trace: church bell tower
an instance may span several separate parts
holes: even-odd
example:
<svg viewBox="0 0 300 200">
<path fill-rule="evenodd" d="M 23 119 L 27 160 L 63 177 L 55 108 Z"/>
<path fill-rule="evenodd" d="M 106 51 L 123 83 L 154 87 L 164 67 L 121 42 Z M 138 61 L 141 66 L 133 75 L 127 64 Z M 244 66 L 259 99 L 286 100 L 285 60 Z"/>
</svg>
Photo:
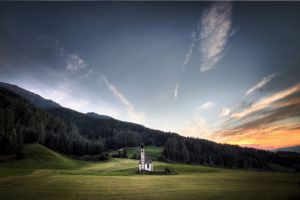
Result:
<svg viewBox="0 0 300 200">
<path fill-rule="evenodd" d="M 140 157 L 141 161 L 140 159 L 141 165 L 142 170 L 146 169 L 145 168 L 145 157 L 144 146 L 145 145 L 141 144 L 141 153 Z"/>
</svg>

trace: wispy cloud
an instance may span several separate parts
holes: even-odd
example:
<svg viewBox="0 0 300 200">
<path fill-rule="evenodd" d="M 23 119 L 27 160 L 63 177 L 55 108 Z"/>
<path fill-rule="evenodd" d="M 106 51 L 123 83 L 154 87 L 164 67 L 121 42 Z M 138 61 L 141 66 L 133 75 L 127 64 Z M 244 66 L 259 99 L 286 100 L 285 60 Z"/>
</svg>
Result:
<svg viewBox="0 0 300 200">
<path fill-rule="evenodd" d="M 177 99 L 178 98 L 178 94 L 179 90 L 178 92 L 179 88 L 179 84 L 176 84 L 174 91 L 174 98 Z"/>
<path fill-rule="evenodd" d="M 246 91 L 245 96 L 247 96 L 251 94 L 257 90 L 258 90 L 262 88 L 273 79 L 276 75 L 277 74 L 272 74 L 270 75 L 269 75 L 263 78 L 263 79 L 253 86 Z"/>
<path fill-rule="evenodd" d="M 191 45 L 188 50 L 184 61 L 182 67 L 184 71 L 186 67 L 190 61 L 193 53 L 193 51 L 197 41 L 196 35 L 196 31 L 193 31 L 191 35 L 192 39 L 192 41 Z"/>
<path fill-rule="evenodd" d="M 208 110 L 214 106 L 216 104 L 212 101 L 208 101 L 210 102 L 207 102 L 203 104 L 202 105 L 197 107 L 198 110 Z"/>
<path fill-rule="evenodd" d="M 257 103 L 252 104 L 249 108 L 246 109 L 241 112 L 235 113 L 232 114 L 231 117 L 236 118 L 241 118 L 252 113 L 266 108 L 270 106 L 271 106 L 271 104 L 292 94 L 296 92 L 299 92 L 300 88 L 300 84 L 298 84 L 285 90 L 283 90 L 272 95 L 271 96 L 260 99 Z"/>
<path fill-rule="evenodd" d="M 79 58 L 79 55 L 72 53 L 68 55 L 65 55 L 66 63 L 66 69 L 70 71 L 78 71 L 76 70 L 87 68 L 88 65 L 86 63 L 80 56 Z"/>
<path fill-rule="evenodd" d="M 64 45 L 59 39 L 50 37 L 49 36 L 44 34 L 42 35 L 37 34 L 36 37 L 37 38 L 35 42 L 42 47 L 39 48 L 44 49 L 45 49 L 50 52 L 48 53 L 50 54 L 46 55 L 50 57 L 59 56 L 54 58 L 59 58 L 59 59 L 62 63 L 64 65 L 65 69 L 69 71 L 74 72 L 78 70 L 88 68 L 88 65 L 85 60 L 81 58 L 78 54 L 74 53 L 71 51 L 66 49 Z"/>
<path fill-rule="evenodd" d="M 139 123 L 143 123 L 144 121 L 144 115 L 136 112 L 134 107 L 128 99 L 112 84 L 109 82 L 107 78 L 103 75 L 101 75 L 101 78 L 104 82 L 107 87 L 113 94 L 123 105 L 125 108 L 127 112 L 128 117 L 134 122 Z"/>
<path fill-rule="evenodd" d="M 222 117 L 228 116 L 231 112 L 231 110 L 230 109 L 225 107 L 226 108 L 222 108 L 222 109 L 219 116 Z"/>
<path fill-rule="evenodd" d="M 199 42 L 200 40 L 200 48 L 199 48 L 201 55 L 201 65 L 200 70 L 203 72 L 212 69 L 222 56 L 227 45 L 232 31 L 232 6 L 231 2 L 216 2 L 204 11 L 201 20 L 201 25 L 198 24 L 198 28 L 200 31 Z"/>
<path fill-rule="evenodd" d="M 216 131 L 207 138 L 219 142 L 223 142 L 245 146 L 269 149 L 287 146 L 298 145 L 300 142 L 300 137 L 299 133 L 300 129 L 299 121 L 300 117 L 300 83 L 285 89 L 277 92 L 271 95 L 262 98 L 242 111 L 231 114 L 231 119 L 227 121 L 219 131 Z"/>
</svg>

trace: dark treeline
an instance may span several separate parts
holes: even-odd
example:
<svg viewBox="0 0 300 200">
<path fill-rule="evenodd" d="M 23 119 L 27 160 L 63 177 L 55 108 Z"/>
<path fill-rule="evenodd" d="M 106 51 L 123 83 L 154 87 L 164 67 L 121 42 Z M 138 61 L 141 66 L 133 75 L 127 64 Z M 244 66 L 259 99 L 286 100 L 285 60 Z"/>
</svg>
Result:
<svg viewBox="0 0 300 200">
<path fill-rule="evenodd" d="M 146 145 L 152 145 L 162 147 L 164 147 L 160 160 L 168 162 L 180 163 L 203 164 L 205 165 L 232 168 L 259 169 L 271 170 L 278 165 L 288 167 L 299 168 L 300 162 L 300 158 L 299 154 L 293 155 L 288 153 L 282 154 L 251 148 L 244 148 L 236 145 L 220 144 L 210 141 L 202 139 L 191 138 L 187 138 L 174 133 L 167 133 L 157 130 L 153 130 L 137 124 L 119 121 L 114 119 L 104 119 L 100 120 L 92 117 L 88 117 L 84 114 L 65 108 L 55 108 L 46 110 L 55 116 L 56 116 L 65 120 L 70 120 L 77 125 L 80 133 L 91 139 L 101 136 L 105 144 L 105 149 L 118 149 L 124 147 L 135 147 L 143 142 Z"/>
<path fill-rule="evenodd" d="M 15 153 L 21 155 L 23 143 L 31 143 L 38 142 L 50 148 L 61 152 L 67 154 L 81 155 L 88 154 L 98 154 L 104 151 L 104 145 L 101 138 L 90 140 L 84 136 L 79 134 L 77 127 L 71 123 L 57 118 L 50 115 L 44 111 L 30 104 L 24 99 L 18 95 L 0 87 L 0 154 L 5 155 Z"/>
<path fill-rule="evenodd" d="M 168 162 L 202 164 L 212 166 L 216 166 L 230 168 L 258 169 L 271 170 L 280 170 L 277 165 L 292 168 L 296 170 L 300 170 L 300 154 L 287 152 L 280 152 L 276 153 L 274 152 L 256 149 L 252 148 L 242 147 L 236 145 L 220 144 L 206 140 L 193 138 L 185 138 L 178 135 L 174 135 L 168 139 L 165 144 L 161 159 Z"/>
<path fill-rule="evenodd" d="M 174 133 L 167 133 L 157 130 L 150 129 L 138 124 L 130 123 L 121 121 L 111 118 L 101 118 L 77 112 L 70 109 L 62 108 L 40 109 L 31 104 L 20 96 L 0 87 L 0 154 L 4 154 L 17 153 L 22 151 L 22 144 L 27 143 L 38 142 L 50 148 L 66 154 L 79 155 L 93 155 L 125 147 L 135 147 L 141 144 L 163 147 L 163 151 L 160 159 L 166 162 L 200 164 L 232 168 L 261 169 L 272 170 L 276 165 L 287 167 L 299 168 L 300 162 L 300 154 L 278 153 L 250 148 L 245 148 L 233 145 L 224 144 L 220 144 L 206 140 L 193 138 L 187 138 Z"/>
<path fill-rule="evenodd" d="M 80 133 L 90 139 L 96 139 L 100 137 L 102 138 L 105 144 L 105 149 L 118 149 L 124 147 L 134 147 L 139 146 L 142 142 L 146 145 L 163 146 L 165 142 L 171 134 L 167 133 L 157 130 L 150 129 L 138 124 L 120 121 L 112 118 L 110 119 L 100 119 L 96 117 L 92 117 L 87 115 L 70 109 L 64 108 L 54 108 L 45 110 L 54 116 L 55 116 L 61 119 L 70 121 L 77 126 Z"/>
</svg>

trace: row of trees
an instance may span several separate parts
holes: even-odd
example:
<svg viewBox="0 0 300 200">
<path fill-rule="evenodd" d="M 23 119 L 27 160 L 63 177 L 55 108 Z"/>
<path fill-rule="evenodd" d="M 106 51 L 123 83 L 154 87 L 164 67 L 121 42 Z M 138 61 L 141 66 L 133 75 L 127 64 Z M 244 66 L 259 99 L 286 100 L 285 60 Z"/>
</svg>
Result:
<svg viewBox="0 0 300 200">
<path fill-rule="evenodd" d="M 272 169 L 271 163 L 287 167 L 299 168 L 300 164 L 300 154 L 282 153 L 276 153 L 268 151 L 260 150 L 252 148 L 244 148 L 236 145 L 220 144 L 206 140 L 191 138 L 185 138 L 174 134 L 172 138 L 171 136 L 166 142 L 163 150 L 161 159 L 168 162 L 202 164 L 212 166 L 217 166 L 229 168 L 263 169 L 268 170 Z"/>
</svg>

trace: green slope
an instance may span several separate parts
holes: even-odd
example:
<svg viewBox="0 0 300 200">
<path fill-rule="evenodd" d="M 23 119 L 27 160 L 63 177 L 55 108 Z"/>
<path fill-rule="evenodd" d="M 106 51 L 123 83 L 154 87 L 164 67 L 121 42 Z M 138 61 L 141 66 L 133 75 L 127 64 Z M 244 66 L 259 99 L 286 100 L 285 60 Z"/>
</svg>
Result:
<svg viewBox="0 0 300 200">
<path fill-rule="evenodd" d="M 10 162 L 0 163 L 0 168 L 9 168 L 30 169 L 69 169 L 76 168 L 84 164 L 86 162 L 75 160 L 73 159 L 55 152 L 39 144 L 27 144 L 29 145 L 24 145 L 24 159 Z"/>
<path fill-rule="evenodd" d="M 161 156 L 162 150 L 163 150 L 162 147 L 150 146 L 145 146 L 145 150 L 146 154 L 151 156 L 152 160 L 158 160 L 158 157 Z M 130 158 L 134 155 L 133 154 L 139 155 L 140 153 L 140 147 L 126 147 L 127 153 L 129 158 Z M 116 154 L 118 153 L 117 149 L 116 151 L 112 151 L 112 154 Z"/>
<path fill-rule="evenodd" d="M 25 146 L 25 159 L 8 163 L 0 163 L 0 199 L 25 200 L 37 199 L 46 200 L 60 200 L 69 199 L 84 200 L 88 199 L 95 200 L 131 199 L 136 200 L 141 199 L 146 200 L 167 199 L 178 200 L 183 199 L 188 200 L 225 199 L 266 200 L 298 199 L 300 196 L 299 184 L 300 178 L 300 173 L 283 173 L 261 172 L 222 169 L 202 166 L 179 164 L 170 164 L 154 161 L 154 169 L 162 169 L 167 166 L 177 171 L 179 175 L 139 175 L 135 173 L 138 161 L 130 159 L 119 159 L 115 158 L 108 161 L 94 162 L 86 162 L 75 160 L 52 151 L 40 145 L 34 144 Z"/>
</svg>

